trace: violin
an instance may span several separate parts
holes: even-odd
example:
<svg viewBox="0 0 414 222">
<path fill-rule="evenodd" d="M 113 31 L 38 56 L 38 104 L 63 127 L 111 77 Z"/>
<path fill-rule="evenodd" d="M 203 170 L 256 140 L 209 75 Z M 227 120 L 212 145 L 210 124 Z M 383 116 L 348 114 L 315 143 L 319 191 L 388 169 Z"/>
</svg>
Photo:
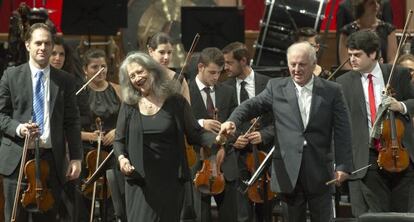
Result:
<svg viewBox="0 0 414 222">
<path fill-rule="evenodd" d="M 190 169 L 196 162 L 197 158 L 196 153 L 193 147 L 193 146 L 188 144 L 187 139 L 185 139 L 186 154 L 188 166 Z"/>
<path fill-rule="evenodd" d="M 40 160 L 39 141 L 39 135 L 35 139 L 35 159 L 30 160 L 25 164 L 24 173 L 27 180 L 28 187 L 24 192 L 22 196 L 21 202 L 24 207 L 31 211 L 36 212 L 45 212 L 52 208 L 54 203 L 54 199 L 51 190 L 47 188 L 46 182 L 49 174 L 49 166 L 47 160 Z"/>
<path fill-rule="evenodd" d="M 105 151 L 101 151 L 101 145 L 103 134 L 102 127 L 102 123 L 101 119 L 97 116 L 96 121 L 96 127 L 98 131 L 97 149 L 88 152 L 86 158 L 87 166 L 89 173 L 88 180 L 93 174 L 97 168 L 100 164 L 109 154 Z M 106 187 L 107 181 L 102 177 L 95 181 L 92 187 L 86 187 L 83 193 L 86 197 L 91 199 L 91 203 L 90 222 L 92 222 L 94 217 L 95 203 L 96 199 L 102 200 L 106 199 L 110 197 L 110 192 Z"/>
<path fill-rule="evenodd" d="M 408 167 L 410 161 L 408 151 L 402 145 L 401 141 L 404 134 L 404 126 L 402 120 L 395 118 L 395 115 L 393 111 L 388 110 L 387 117 L 382 123 L 382 128 L 381 139 L 383 144 L 381 149 L 380 149 L 377 161 L 379 167 L 389 172 L 400 172 L 404 170 Z"/>
<path fill-rule="evenodd" d="M 104 159 L 108 156 L 108 152 L 101 150 L 101 143 L 103 135 L 102 127 L 102 123 L 101 119 L 97 116 L 96 121 L 96 126 L 98 130 L 97 149 L 92 150 L 87 153 L 86 158 L 86 163 L 88 170 L 88 174 L 87 181 L 93 175 L 97 168 Z M 105 180 L 102 176 L 94 184 L 94 186 L 88 186 L 83 190 L 83 195 L 89 199 L 93 199 L 95 198 L 101 200 L 106 199 L 110 197 L 110 192 L 103 187 L 107 184 Z M 95 194 L 93 193 L 95 189 Z"/>
<path fill-rule="evenodd" d="M 203 154 L 204 158 L 203 162 L 202 169 L 197 172 L 194 179 L 194 183 L 196 188 L 202 193 L 210 195 L 216 195 L 221 193 L 224 191 L 225 183 L 224 175 L 221 171 L 221 162 L 217 161 L 216 157 L 211 155 L 211 150 L 207 147 L 201 147 L 201 151 Z M 217 120 L 217 109 L 215 109 L 214 115 L 214 119 Z M 222 144 L 218 144 L 219 149 L 224 149 Z"/>
<path fill-rule="evenodd" d="M 257 203 L 263 203 L 267 197 L 267 200 L 271 200 L 275 197 L 275 193 L 272 192 L 270 188 L 270 176 L 267 172 L 253 184 L 248 188 L 248 197 L 252 202 Z M 257 169 L 264 160 L 266 156 L 266 153 L 262 151 L 259 151 L 256 144 L 252 144 L 252 152 L 247 155 L 246 160 L 246 165 L 248 170 L 251 174 L 255 173 Z M 259 117 L 253 120 L 253 124 L 245 134 L 246 135 L 257 130 L 258 126 L 258 120 L 261 118 Z"/>
<path fill-rule="evenodd" d="M 404 125 L 401 119 L 396 118 L 394 111 L 387 110 L 386 118 L 384 118 L 381 124 L 382 128 L 381 135 L 381 144 L 382 146 L 379 152 L 377 163 L 380 169 L 383 169 L 389 172 L 400 172 L 404 170 L 408 167 L 410 159 L 407 149 L 403 147 L 401 142 L 404 134 Z M 394 72 L 396 63 L 399 56 L 400 50 L 407 38 L 407 29 L 412 16 L 413 12 L 414 11 L 410 10 L 406 20 L 402 35 L 402 38 L 398 46 L 396 55 L 391 69 L 389 78 L 385 89 L 383 93 L 387 95 L 392 96 L 393 95 L 391 86 L 390 85 Z"/>
</svg>

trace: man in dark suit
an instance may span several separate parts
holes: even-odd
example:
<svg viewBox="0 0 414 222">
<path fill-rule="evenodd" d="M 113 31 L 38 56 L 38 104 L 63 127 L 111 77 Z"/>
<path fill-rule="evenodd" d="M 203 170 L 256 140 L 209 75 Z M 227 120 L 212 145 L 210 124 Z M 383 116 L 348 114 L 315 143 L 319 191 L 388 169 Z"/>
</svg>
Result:
<svg viewBox="0 0 414 222">
<path fill-rule="evenodd" d="M 39 137 L 39 144 L 40 158 L 47 161 L 50 170 L 47 180 L 47 187 L 51 189 L 55 202 L 50 210 L 43 213 L 32 213 L 33 221 L 58 221 L 57 208 L 60 198 L 60 193 L 66 181 L 76 179 L 79 175 L 81 167 L 82 152 L 80 132 L 79 112 L 76 103 L 74 79 L 68 73 L 55 69 L 49 65 L 49 58 L 53 49 L 52 36 L 49 28 L 45 24 L 37 23 L 30 27 L 27 33 L 25 45 L 29 53 L 29 62 L 6 70 L 0 82 L 0 128 L 3 134 L 0 150 L 0 172 L 4 177 L 3 181 L 5 200 L 5 220 L 10 221 L 15 194 L 23 145 L 25 136 L 29 134 L 33 137 Z M 28 211 L 22 208 L 19 198 L 19 205 L 17 221 L 28 221 Z M 33 150 L 35 146 L 32 141 L 29 145 L 28 158 L 34 158 Z M 66 156 L 66 141 L 68 147 L 70 160 L 69 165 L 65 164 Z M 23 184 L 22 191 L 27 186 Z"/>
<path fill-rule="evenodd" d="M 287 55 L 288 65 L 291 77 L 271 79 L 264 91 L 257 96 L 250 99 L 238 106 L 227 121 L 221 125 L 220 135 L 231 135 L 241 123 L 263 113 L 272 112 L 275 129 L 275 148 L 271 171 L 271 189 L 278 194 L 287 205 L 289 221 L 306 221 L 306 210 L 308 205 L 312 221 L 327 222 L 332 220 L 332 188 L 324 183 L 334 177 L 339 185 L 347 178 L 352 169 L 351 142 L 351 132 L 349 115 L 341 89 L 339 85 L 314 76 L 313 72 L 316 62 L 316 55 L 315 50 L 308 42 L 294 43 L 288 48 Z M 331 150 L 333 140 L 335 151 Z M 333 161 L 335 161 L 335 175 Z"/>
<path fill-rule="evenodd" d="M 237 42 L 233 42 L 224 47 L 222 51 L 224 55 L 225 63 L 225 71 L 229 78 L 224 83 L 233 87 L 238 99 L 238 105 L 244 101 L 257 95 L 264 90 L 266 85 L 270 78 L 267 76 L 259 74 L 252 69 L 249 64 L 250 56 L 246 47 L 243 43 Z M 246 164 L 247 155 L 252 153 L 252 145 L 256 145 L 262 151 L 268 152 L 273 142 L 274 135 L 273 134 L 274 130 L 270 115 L 264 115 L 259 122 L 259 130 L 244 135 L 251 125 L 251 121 L 245 122 L 239 130 L 237 139 L 232 146 L 234 149 L 238 158 L 238 164 L 240 180 L 237 182 L 250 179 L 251 175 L 248 170 Z M 268 211 L 264 211 L 262 204 L 256 204 L 256 210 L 254 215 L 253 213 L 251 203 L 246 195 L 239 192 L 237 194 L 238 201 L 237 202 L 238 209 L 237 213 L 239 222 L 244 221 L 252 221 L 255 214 L 256 221 L 263 221 L 266 217 L 269 221 L 271 217 L 271 205 L 269 201 L 267 204 Z"/>
<path fill-rule="evenodd" d="M 222 122 L 226 120 L 237 105 L 236 95 L 232 87 L 218 82 L 221 73 L 224 65 L 224 58 L 222 52 L 217 48 L 206 48 L 201 52 L 198 64 L 198 73 L 195 79 L 190 82 L 189 86 L 192 110 L 194 115 L 202 127 L 214 133 L 218 133 Z M 226 149 L 224 159 L 221 166 L 226 182 L 225 188 L 224 192 L 214 197 L 218 207 L 220 221 L 236 221 L 236 190 L 235 181 L 238 177 L 237 164 L 237 160 L 233 149 Z M 196 192 L 195 198 L 196 211 L 201 222 L 207 222 L 211 221 L 210 208 L 211 196 L 202 194 L 200 203 L 200 193 Z M 195 170 L 199 170 L 201 165 L 196 163 Z M 214 112 L 217 112 L 217 118 L 214 118 Z M 217 156 L 222 156 L 223 154 L 218 153 Z"/>
<path fill-rule="evenodd" d="M 390 103 L 389 110 L 395 111 L 396 116 L 404 122 L 405 132 L 403 136 L 402 145 L 408 150 L 411 160 L 407 169 L 399 173 L 391 173 L 384 169 L 379 169 L 377 164 L 378 152 L 381 148 L 371 136 L 374 120 L 378 118 L 378 106 L 383 106 L 382 93 L 390 77 L 391 64 L 378 64 L 380 41 L 375 32 L 367 31 L 360 31 L 352 34 L 348 39 L 347 45 L 351 66 L 353 70 L 342 75 L 337 81 L 343 86 L 344 92 L 351 115 L 352 129 L 352 142 L 354 165 L 356 169 L 372 164 L 369 168 L 356 174 L 349 183 L 352 210 L 355 217 L 367 212 L 385 212 L 389 211 L 400 212 L 414 212 L 414 197 L 408 194 L 414 193 L 414 172 L 412 162 L 414 155 L 413 127 L 410 118 L 414 110 L 414 92 L 411 84 L 409 70 L 397 66 L 391 80 L 390 85 L 395 95 L 387 99 Z"/>
</svg>

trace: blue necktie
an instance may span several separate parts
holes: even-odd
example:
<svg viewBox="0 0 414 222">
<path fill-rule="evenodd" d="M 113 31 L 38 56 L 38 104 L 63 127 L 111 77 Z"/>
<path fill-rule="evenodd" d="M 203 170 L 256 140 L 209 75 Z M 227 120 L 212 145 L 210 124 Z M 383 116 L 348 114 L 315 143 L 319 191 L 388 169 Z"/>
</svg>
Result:
<svg viewBox="0 0 414 222">
<path fill-rule="evenodd" d="M 44 93 L 43 78 L 42 78 L 44 74 L 42 71 L 40 71 L 36 73 L 34 80 L 35 80 L 35 84 L 33 98 L 33 115 L 34 119 L 33 121 L 39 126 L 41 135 L 43 133 L 43 129 L 44 109 Z"/>
</svg>

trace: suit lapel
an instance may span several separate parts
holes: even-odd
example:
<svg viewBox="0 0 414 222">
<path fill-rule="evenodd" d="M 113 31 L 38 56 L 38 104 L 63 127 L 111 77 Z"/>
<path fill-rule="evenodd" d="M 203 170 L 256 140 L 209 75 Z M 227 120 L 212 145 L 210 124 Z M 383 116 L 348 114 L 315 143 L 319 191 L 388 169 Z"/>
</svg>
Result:
<svg viewBox="0 0 414 222">
<path fill-rule="evenodd" d="M 49 88 L 50 97 L 49 99 L 50 101 L 49 106 L 50 104 L 49 110 L 49 114 L 51 118 L 52 116 L 54 107 L 57 96 L 59 89 L 59 87 L 57 83 L 58 81 L 58 75 L 52 67 L 51 66 L 50 75 L 50 79 Z"/>
<path fill-rule="evenodd" d="M 254 73 L 255 77 L 255 94 L 256 96 L 261 92 L 263 91 L 266 85 L 266 81 L 265 80 L 261 78 L 261 76 L 256 73 Z"/>
<path fill-rule="evenodd" d="M 351 76 L 352 76 L 352 80 L 351 84 L 354 88 L 353 93 L 354 91 L 353 98 L 357 104 L 357 105 L 361 110 L 364 115 L 367 116 L 366 104 L 365 99 L 364 92 L 361 81 L 361 74 L 358 72 L 354 71 Z"/>
<path fill-rule="evenodd" d="M 30 67 L 28 63 L 26 63 L 26 66 L 23 70 L 22 68 L 23 73 L 21 74 L 22 78 L 21 82 L 19 83 L 23 86 L 28 86 L 26 87 L 22 87 L 22 94 L 23 98 L 27 96 L 28 99 L 29 97 L 29 104 L 33 104 L 33 85 L 31 76 L 31 72 Z M 30 115 L 34 114 L 32 109 L 30 112 Z M 31 107 L 33 110 L 33 105 L 31 105 Z M 30 119 L 33 117 L 31 116 L 29 118 Z"/>
<path fill-rule="evenodd" d="M 387 66 L 380 64 L 380 68 L 383 76 L 384 81 L 384 85 L 386 86 L 389 79 L 390 73 L 390 71 Z"/>
<path fill-rule="evenodd" d="M 296 90 L 295 86 L 292 79 L 290 78 L 287 79 L 287 84 L 284 86 L 283 91 L 284 96 L 286 99 L 289 105 L 291 106 L 294 116 L 296 116 L 296 121 L 297 119 L 298 123 L 302 128 L 302 131 L 304 128 L 302 120 L 297 99 Z"/>
<path fill-rule="evenodd" d="M 220 110 L 223 108 L 224 104 L 223 106 L 224 101 L 223 103 L 223 98 L 221 97 L 224 97 L 219 95 L 222 95 L 222 89 L 219 85 L 219 83 L 214 86 L 215 94 L 215 106 L 219 111 L 220 114 Z"/>
<path fill-rule="evenodd" d="M 201 94 L 200 90 L 199 90 L 195 81 L 196 80 L 192 81 L 190 85 L 190 89 L 191 101 L 192 107 L 197 107 L 195 108 L 199 111 L 196 112 L 200 115 L 198 118 L 204 118 L 208 116 L 206 107 L 202 97 Z M 196 117 L 197 119 L 197 116 Z"/>
<path fill-rule="evenodd" d="M 317 115 L 317 110 L 319 110 L 319 106 L 320 106 L 322 101 L 322 97 L 321 95 L 323 92 L 323 88 L 321 80 L 317 77 L 314 77 L 314 80 L 312 94 L 311 105 L 310 110 L 308 123 L 307 126 L 311 122 L 315 115 L 316 117 Z"/>
</svg>

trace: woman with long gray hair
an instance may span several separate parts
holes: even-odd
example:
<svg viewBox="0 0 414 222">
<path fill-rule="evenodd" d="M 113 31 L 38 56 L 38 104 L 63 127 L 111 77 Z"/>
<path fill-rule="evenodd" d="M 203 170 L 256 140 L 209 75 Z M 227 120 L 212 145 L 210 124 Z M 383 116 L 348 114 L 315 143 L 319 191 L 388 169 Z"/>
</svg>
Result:
<svg viewBox="0 0 414 222">
<path fill-rule="evenodd" d="M 191 109 L 187 101 L 180 93 L 180 84 L 176 81 L 171 81 L 168 77 L 165 69 L 148 55 L 140 52 L 135 52 L 127 56 L 121 65 L 119 74 L 122 91 L 122 103 L 118 118 L 114 147 L 120 168 L 126 177 L 125 191 L 126 195 L 126 209 L 128 221 L 179 221 L 184 195 L 184 182 L 189 180 L 190 176 L 186 160 L 184 138 L 184 134 L 189 143 L 209 147 L 215 142 L 215 135 L 203 130 L 192 115 Z"/>
</svg>

